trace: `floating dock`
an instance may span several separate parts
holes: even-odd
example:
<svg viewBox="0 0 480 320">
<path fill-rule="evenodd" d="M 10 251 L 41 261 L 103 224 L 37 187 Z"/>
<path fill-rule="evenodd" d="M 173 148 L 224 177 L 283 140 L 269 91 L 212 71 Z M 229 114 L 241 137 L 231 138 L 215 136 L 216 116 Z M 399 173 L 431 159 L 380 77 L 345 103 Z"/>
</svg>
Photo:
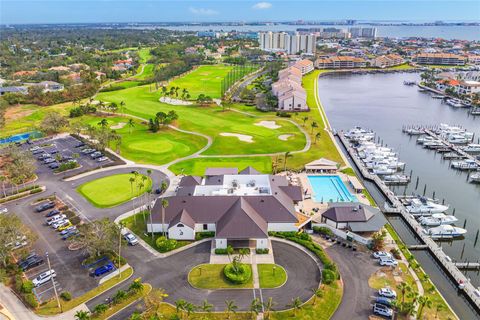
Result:
<svg viewBox="0 0 480 320">
<path fill-rule="evenodd" d="M 386 208 L 385 212 L 400 214 L 423 243 L 424 248 L 429 250 L 448 273 L 458 286 L 480 311 L 480 297 L 476 294 L 477 290 L 459 268 L 434 240 L 422 232 L 423 228 L 419 222 L 410 214 L 400 200 L 377 175 L 371 174 L 364 166 L 361 160 L 342 132 L 337 132 L 337 136 L 349 154 L 352 160 L 360 171 L 364 179 L 372 181 L 379 189 L 391 204 Z M 429 132 L 433 134 L 430 130 Z"/>
</svg>

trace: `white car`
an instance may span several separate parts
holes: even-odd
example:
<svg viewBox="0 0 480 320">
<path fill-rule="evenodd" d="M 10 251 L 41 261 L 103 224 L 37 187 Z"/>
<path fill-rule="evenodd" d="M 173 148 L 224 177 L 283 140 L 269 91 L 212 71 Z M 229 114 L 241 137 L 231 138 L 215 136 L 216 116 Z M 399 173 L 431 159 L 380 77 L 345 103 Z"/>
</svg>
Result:
<svg viewBox="0 0 480 320">
<path fill-rule="evenodd" d="M 133 246 L 138 244 L 139 243 L 137 238 L 132 234 L 130 233 L 126 233 L 124 236 L 125 240 L 129 243 L 128 244 Z"/>
<path fill-rule="evenodd" d="M 4 206 L 0 206 L 0 214 L 4 213 L 8 213 L 8 209 L 5 207 Z"/>
<path fill-rule="evenodd" d="M 51 225 L 58 221 L 63 220 L 67 217 L 66 216 L 65 214 L 58 214 L 48 219 L 46 219 L 46 221 L 47 225 Z"/>
<path fill-rule="evenodd" d="M 389 253 L 382 251 L 377 251 L 373 253 L 373 257 L 377 259 L 386 258 L 392 258 L 392 255 Z"/>
<path fill-rule="evenodd" d="M 109 160 L 109 158 L 105 156 L 103 156 L 99 158 L 95 161 L 100 162 L 104 162 Z"/>
<path fill-rule="evenodd" d="M 389 318 L 392 318 L 393 314 L 393 310 L 390 308 L 384 305 L 376 303 L 373 307 L 373 312 L 374 314 Z"/>
<path fill-rule="evenodd" d="M 66 225 L 71 222 L 67 219 L 64 219 L 60 220 L 56 222 L 51 225 L 54 229 L 57 229 L 62 226 Z"/>
<path fill-rule="evenodd" d="M 53 269 L 50 271 L 46 271 L 37 276 L 36 278 L 32 280 L 34 287 L 38 287 L 47 282 L 53 277 L 54 279 L 56 276 L 56 274 L 54 270 Z"/>
<path fill-rule="evenodd" d="M 385 287 L 383 288 L 381 288 L 378 292 L 379 295 L 384 297 L 389 298 L 396 299 L 397 295 L 395 291 L 394 292 L 391 288 Z"/>
<path fill-rule="evenodd" d="M 380 259 L 379 262 L 380 265 L 383 266 L 391 266 L 396 267 L 398 266 L 398 262 L 394 259 Z"/>
</svg>

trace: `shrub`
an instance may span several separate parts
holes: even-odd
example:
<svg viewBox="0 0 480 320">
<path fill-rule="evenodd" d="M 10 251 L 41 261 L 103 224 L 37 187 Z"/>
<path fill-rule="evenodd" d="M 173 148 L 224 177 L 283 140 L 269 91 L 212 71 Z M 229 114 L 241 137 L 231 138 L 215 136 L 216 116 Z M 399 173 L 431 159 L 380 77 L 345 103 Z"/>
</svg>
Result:
<svg viewBox="0 0 480 320">
<path fill-rule="evenodd" d="M 65 291 L 61 293 L 60 296 L 64 301 L 70 301 L 72 298 L 72 296 L 70 292 L 66 291 Z"/>
<path fill-rule="evenodd" d="M 328 285 L 332 283 L 336 280 L 337 277 L 335 273 L 331 270 L 327 269 L 323 269 L 322 272 L 322 277 L 323 283 L 327 284 Z"/>
<path fill-rule="evenodd" d="M 259 254 L 267 254 L 269 253 L 269 249 L 267 248 L 263 248 L 265 249 L 256 249 L 256 253 Z"/>
<path fill-rule="evenodd" d="M 313 231 L 319 234 L 327 235 L 328 236 L 332 237 L 334 235 L 332 231 L 327 227 L 319 227 L 315 226 L 314 228 L 313 226 Z"/>
<path fill-rule="evenodd" d="M 177 245 L 177 241 L 173 239 L 167 239 L 166 237 L 162 236 L 156 240 L 156 245 L 160 252 L 167 252 L 175 249 Z"/>
<path fill-rule="evenodd" d="M 213 231 L 207 231 L 203 232 L 197 232 L 195 236 L 195 240 L 201 240 L 207 238 L 211 238 L 215 236 L 215 232 Z"/>
<path fill-rule="evenodd" d="M 225 248 L 216 248 L 215 250 L 215 254 L 224 255 L 228 254 L 228 250 Z"/>
<path fill-rule="evenodd" d="M 114 304 L 117 304 L 121 302 L 126 299 L 127 295 L 127 293 L 123 290 L 119 290 L 114 294 L 113 299 L 112 298 Z"/>
<path fill-rule="evenodd" d="M 237 284 L 242 284 L 246 283 L 250 280 L 251 276 L 251 270 L 249 266 L 250 265 L 242 264 L 237 264 L 238 272 L 235 271 L 233 264 L 228 264 L 224 267 L 223 271 L 226 278 L 231 282 Z"/>
<path fill-rule="evenodd" d="M 396 259 L 401 259 L 400 252 L 397 248 L 392 248 L 390 251 L 390 252 L 394 257 Z"/>
<path fill-rule="evenodd" d="M 24 293 L 29 294 L 27 293 L 32 293 L 32 291 L 34 287 L 32 281 L 28 280 L 26 280 L 22 282 L 21 288 L 21 292 Z"/>
<path fill-rule="evenodd" d="M 38 303 L 33 293 L 27 293 L 29 294 L 25 294 L 24 297 L 25 302 L 32 308 L 34 308 L 34 309 L 38 307 Z"/>
</svg>

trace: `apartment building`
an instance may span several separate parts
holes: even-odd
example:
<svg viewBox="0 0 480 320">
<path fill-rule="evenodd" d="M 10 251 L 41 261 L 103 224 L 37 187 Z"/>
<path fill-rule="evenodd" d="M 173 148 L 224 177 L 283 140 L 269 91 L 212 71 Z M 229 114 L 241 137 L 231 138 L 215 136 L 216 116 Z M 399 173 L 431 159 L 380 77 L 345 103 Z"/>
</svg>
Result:
<svg viewBox="0 0 480 320">
<path fill-rule="evenodd" d="M 309 109 L 306 100 L 306 90 L 301 86 L 302 72 L 300 67 L 304 67 L 305 71 L 310 68 L 306 63 L 301 63 L 297 62 L 296 64 L 285 69 L 279 71 L 279 80 L 272 84 L 272 92 L 278 99 L 278 110 L 287 112 L 292 111 L 308 111 Z M 313 71 L 313 63 L 307 59 L 311 64 L 311 68 Z"/>
<path fill-rule="evenodd" d="M 372 66 L 380 68 L 385 68 L 403 64 L 405 62 L 403 58 L 400 56 L 396 54 L 387 54 L 389 55 L 384 55 L 376 57 L 372 62 Z"/>
<path fill-rule="evenodd" d="M 352 38 L 376 38 L 377 34 L 377 28 L 373 27 L 352 27 L 348 29 L 348 31 Z"/>
<path fill-rule="evenodd" d="M 267 51 L 276 51 L 285 52 L 288 54 L 300 54 L 300 53 L 312 55 L 316 52 L 316 36 L 313 34 L 301 34 L 297 33 L 291 34 L 284 32 L 260 32 L 258 35 L 260 46 L 261 49 Z"/>
<path fill-rule="evenodd" d="M 442 65 L 460 66 L 465 65 L 467 59 L 459 55 L 443 53 L 423 53 L 415 56 L 413 61 L 419 64 Z"/>
<path fill-rule="evenodd" d="M 297 62 L 292 66 L 300 71 L 302 76 L 314 70 L 314 65 L 312 61 L 305 59 L 304 59 Z"/>
<path fill-rule="evenodd" d="M 454 87 L 457 93 L 461 94 L 469 95 L 471 94 L 480 93 L 480 82 L 476 81 L 466 80 L 468 81 L 459 81 L 458 85 Z"/>
<path fill-rule="evenodd" d="M 315 62 L 315 67 L 319 69 L 340 69 L 359 68 L 366 67 L 366 60 L 362 58 L 346 56 L 333 56 L 333 57 L 318 59 Z"/>
</svg>

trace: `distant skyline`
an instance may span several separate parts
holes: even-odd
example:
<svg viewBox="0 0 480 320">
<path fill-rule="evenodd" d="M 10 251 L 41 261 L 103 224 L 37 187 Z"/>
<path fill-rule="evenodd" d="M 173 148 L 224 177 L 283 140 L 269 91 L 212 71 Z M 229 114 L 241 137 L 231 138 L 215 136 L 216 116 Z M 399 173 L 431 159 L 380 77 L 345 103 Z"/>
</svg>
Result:
<svg viewBox="0 0 480 320">
<path fill-rule="evenodd" d="M 396 21 L 402 20 L 415 21 L 480 21 L 480 0 L 373 0 L 369 1 L 355 0 L 327 0 L 297 0 L 244 1 L 232 0 L 215 1 L 151 0 L 0 0 L 0 24 L 56 23 L 91 23 L 132 22 L 217 22 L 240 21 L 321 20 L 340 20 L 344 19 Z"/>
</svg>

